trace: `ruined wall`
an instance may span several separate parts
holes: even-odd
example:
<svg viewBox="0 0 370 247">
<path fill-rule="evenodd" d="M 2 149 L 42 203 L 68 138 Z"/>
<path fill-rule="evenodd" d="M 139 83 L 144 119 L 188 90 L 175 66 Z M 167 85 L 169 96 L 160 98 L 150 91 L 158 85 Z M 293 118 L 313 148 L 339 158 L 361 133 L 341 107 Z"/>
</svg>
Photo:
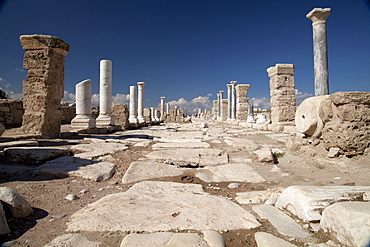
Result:
<svg viewBox="0 0 370 247">
<path fill-rule="evenodd" d="M 21 100 L 0 99 L 0 123 L 4 125 L 6 127 L 17 127 L 21 126 L 22 122 L 22 117 L 24 113 L 23 106 L 23 104 Z"/>
<path fill-rule="evenodd" d="M 61 109 L 63 118 L 62 120 L 62 124 L 71 124 L 72 119 L 76 116 L 76 106 L 74 105 L 71 106 L 67 103 L 62 103 L 62 107 Z"/>
<path fill-rule="evenodd" d="M 170 113 L 166 116 L 165 121 L 167 123 L 181 123 L 185 122 L 184 117 L 184 110 L 183 108 L 177 109 L 179 108 L 172 108 L 171 110 L 170 108 Z"/>
<path fill-rule="evenodd" d="M 149 108 L 144 108 L 144 114 L 143 112 L 145 120 L 146 123 L 150 123 L 152 122 L 151 109 Z"/>
<path fill-rule="evenodd" d="M 217 120 L 218 112 L 218 100 L 213 100 L 213 104 L 212 111 L 213 120 Z"/>
<path fill-rule="evenodd" d="M 226 121 L 228 117 L 228 100 L 226 99 L 222 99 L 221 102 L 221 121 Z"/>
<path fill-rule="evenodd" d="M 117 125 L 121 126 L 122 130 L 130 128 L 129 127 L 129 120 L 128 122 L 129 115 L 129 111 L 126 104 L 114 104 L 112 107 L 112 115 L 114 119 L 114 124 Z"/>
</svg>

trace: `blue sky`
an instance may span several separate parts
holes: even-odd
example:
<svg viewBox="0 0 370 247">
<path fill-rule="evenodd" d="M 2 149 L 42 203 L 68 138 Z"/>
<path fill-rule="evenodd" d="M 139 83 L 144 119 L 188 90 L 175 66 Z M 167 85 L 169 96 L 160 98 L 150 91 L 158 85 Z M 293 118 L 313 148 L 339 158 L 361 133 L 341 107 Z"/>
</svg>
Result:
<svg viewBox="0 0 370 247">
<path fill-rule="evenodd" d="M 22 82 L 26 77 L 27 72 L 22 69 L 24 51 L 20 47 L 19 36 L 23 34 L 47 34 L 59 37 L 72 46 L 65 62 L 65 91 L 73 96 L 75 84 L 86 79 L 92 79 L 93 94 L 99 94 L 99 61 L 105 58 L 113 61 L 113 95 L 117 102 L 126 103 L 130 85 L 135 85 L 139 81 L 145 81 L 145 107 L 155 106 L 160 102 L 159 97 L 166 96 L 166 101 L 175 101 L 179 104 L 210 106 L 210 102 L 216 99 L 216 93 L 220 90 L 226 90 L 226 84 L 233 80 L 251 85 L 248 97 L 257 98 L 256 102 L 269 101 L 269 80 L 266 69 L 278 63 L 293 63 L 296 67 L 295 80 L 296 88 L 304 95 L 314 94 L 313 73 L 312 22 L 304 16 L 315 7 L 331 7 L 332 12 L 327 21 L 330 93 L 341 91 L 370 91 L 370 11 L 368 1 L 362 0 L 308 0 L 304 1 L 288 0 L 268 0 L 264 1 L 234 0 L 119 0 L 115 1 L 87 0 L 10 0 L 1 2 L 0 13 L 0 87 L 7 91 L 10 95 L 22 92 Z"/>
</svg>

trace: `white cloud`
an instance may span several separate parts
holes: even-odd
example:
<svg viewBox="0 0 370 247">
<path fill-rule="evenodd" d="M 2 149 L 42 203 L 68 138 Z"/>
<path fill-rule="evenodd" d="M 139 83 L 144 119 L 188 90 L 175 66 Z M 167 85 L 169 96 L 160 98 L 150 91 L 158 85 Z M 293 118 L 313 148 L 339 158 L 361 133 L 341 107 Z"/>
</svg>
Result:
<svg viewBox="0 0 370 247">
<path fill-rule="evenodd" d="M 69 91 L 64 91 L 64 97 L 62 98 L 62 102 L 71 103 L 75 103 L 75 95 L 71 93 L 67 92 Z"/>
<path fill-rule="evenodd" d="M 294 89 L 296 90 L 296 105 L 299 106 L 302 102 L 304 99 L 315 96 L 312 94 L 299 92 L 298 89 Z"/>
<path fill-rule="evenodd" d="M 184 108 L 184 111 L 187 113 L 197 113 L 199 108 L 203 110 L 201 111 L 207 110 L 211 110 L 212 108 L 212 102 L 209 98 L 209 96 L 199 96 L 195 98 L 189 101 L 188 101 L 183 98 L 177 99 L 179 100 L 174 100 L 169 102 L 172 108 L 176 106 L 179 108 Z"/>
<path fill-rule="evenodd" d="M 114 96 L 112 96 L 112 103 L 115 104 L 128 104 L 129 100 L 129 94 L 125 95 L 126 94 L 119 94 L 119 93 Z M 64 96 L 62 100 L 62 102 L 71 103 L 75 103 L 76 99 L 76 98 L 75 94 L 71 93 L 67 92 L 69 91 L 64 91 Z M 92 104 L 93 106 L 97 106 L 99 105 L 100 95 L 98 94 L 93 94 L 92 97 Z"/>
<path fill-rule="evenodd" d="M 117 95 L 112 97 L 113 104 L 127 104 L 128 106 L 130 98 L 130 94 L 124 95 L 126 94 L 118 94 L 120 93 L 116 94 Z"/>
<path fill-rule="evenodd" d="M 253 104 L 254 107 L 257 108 L 268 109 L 272 108 L 270 106 L 270 98 L 263 97 L 261 98 L 252 98 Z"/>
</svg>

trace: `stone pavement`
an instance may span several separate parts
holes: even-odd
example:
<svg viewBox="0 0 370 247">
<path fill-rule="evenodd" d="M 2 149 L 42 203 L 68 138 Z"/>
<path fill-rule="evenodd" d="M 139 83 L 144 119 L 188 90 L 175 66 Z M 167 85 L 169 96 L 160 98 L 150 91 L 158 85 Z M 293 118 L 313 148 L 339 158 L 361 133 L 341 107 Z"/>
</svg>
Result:
<svg viewBox="0 0 370 247">
<path fill-rule="evenodd" d="M 333 246 L 327 239 L 350 246 L 360 246 L 367 241 L 366 233 L 358 231 L 361 236 L 353 236 L 350 223 L 346 226 L 339 225 L 335 215 L 338 211 L 342 216 L 355 213 L 365 220 L 354 223 L 358 229 L 367 224 L 369 216 L 368 205 L 370 190 L 369 183 L 364 186 L 321 186 L 309 172 L 305 178 L 294 169 L 302 161 L 297 158 L 289 159 L 289 154 L 274 163 L 270 160 L 263 162 L 258 158 L 262 151 L 282 154 L 286 152 L 284 141 L 289 135 L 256 130 L 230 125 L 219 125 L 208 123 L 209 128 L 201 128 L 199 123 L 191 124 L 168 124 L 102 135 L 93 135 L 68 148 L 62 147 L 52 149 L 29 147 L 26 141 L 23 148 L 12 142 L 9 147 L 2 145 L 5 154 L 17 160 L 24 160 L 31 150 L 42 150 L 42 157 L 60 157 L 46 162 L 34 170 L 36 175 L 49 174 L 87 179 L 91 182 L 111 179 L 115 169 L 115 154 L 135 147 L 143 157 L 132 161 L 120 178 L 123 185 L 130 185 L 129 190 L 110 193 L 70 215 L 66 225 L 66 233 L 56 238 L 46 246 L 63 246 L 68 243 L 72 246 L 100 246 L 104 239 L 95 241 L 88 239 L 89 233 L 123 232 L 127 234 L 122 240 L 121 246 L 241 246 L 229 239 L 223 239 L 226 235 L 235 232 L 236 239 L 238 230 L 250 238 L 250 246 Z M 320 226 L 329 235 L 323 239 L 322 234 L 317 234 L 317 223 L 321 218 L 321 214 L 325 220 Z M 341 204 L 335 209 L 336 201 L 359 201 L 357 205 Z M 66 148 L 73 156 L 66 156 Z M 325 213 L 326 208 L 332 209 Z"/>
</svg>

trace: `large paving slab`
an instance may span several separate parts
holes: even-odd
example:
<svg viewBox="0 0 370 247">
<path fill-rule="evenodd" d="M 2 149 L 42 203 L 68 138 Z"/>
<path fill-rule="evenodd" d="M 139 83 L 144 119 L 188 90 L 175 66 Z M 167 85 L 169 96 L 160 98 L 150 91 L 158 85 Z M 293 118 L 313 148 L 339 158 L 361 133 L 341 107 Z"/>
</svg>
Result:
<svg viewBox="0 0 370 247">
<path fill-rule="evenodd" d="M 277 187 L 279 188 L 274 188 L 263 191 L 252 191 L 242 192 L 236 193 L 236 195 L 235 200 L 240 204 L 257 204 L 264 203 L 268 200 L 276 201 L 279 196 L 280 196 L 284 189 L 285 188 Z"/>
<path fill-rule="evenodd" d="M 157 143 L 152 146 L 152 150 L 169 149 L 188 148 L 188 149 L 203 148 L 211 148 L 211 145 L 207 143 L 203 142 L 174 142 L 170 143 Z"/>
<path fill-rule="evenodd" d="M 54 158 L 61 156 L 68 155 L 70 151 L 69 150 L 68 148 L 50 147 L 9 147 L 11 148 L 6 148 L 4 149 L 5 155 L 15 162 L 26 162 L 23 164 L 32 164 L 42 162 L 42 161 Z"/>
<path fill-rule="evenodd" d="M 191 143 L 195 142 L 198 143 L 203 141 L 200 139 L 183 139 L 167 138 L 157 138 L 157 137 L 152 140 L 154 141 L 164 142 L 175 143 L 188 143 L 193 142 Z"/>
<path fill-rule="evenodd" d="M 326 207 L 336 202 L 345 201 L 364 201 L 364 194 L 370 195 L 370 186 L 291 186 L 286 189 L 283 192 L 279 197 L 275 206 L 279 208 L 285 208 L 295 215 L 296 215 L 305 222 L 314 221 L 319 221 L 321 218 L 321 213 L 324 209 Z"/>
<path fill-rule="evenodd" d="M 223 141 L 224 140 L 228 145 L 238 148 L 243 148 L 252 150 L 258 147 L 258 146 L 254 141 L 244 138 L 238 138 L 224 137 Z"/>
<path fill-rule="evenodd" d="M 115 154 L 116 152 L 124 150 L 129 148 L 124 144 L 116 143 L 102 143 L 98 142 L 100 143 L 82 144 L 76 145 L 72 147 L 71 146 L 71 151 L 76 155 L 74 156 L 84 159 L 92 159 L 96 158 L 110 154 Z"/>
<path fill-rule="evenodd" d="M 195 176 L 197 177 L 205 182 L 241 182 L 258 183 L 266 181 L 260 174 L 247 164 L 239 163 L 233 164 L 228 164 L 216 166 L 209 166 L 202 168 L 198 168 Z"/>
<path fill-rule="evenodd" d="M 326 232 L 332 235 L 344 245 L 347 246 L 362 246 L 366 247 L 370 246 L 370 202 L 339 202 L 327 207 L 323 212 L 322 218 L 320 222 L 320 227 Z"/>
<path fill-rule="evenodd" d="M 309 234 L 299 225 L 291 218 L 273 206 L 266 204 L 261 205 L 253 206 L 253 211 L 255 211 L 261 218 L 269 220 L 269 221 L 276 229 L 280 234 L 291 237 L 296 238 L 308 238 Z"/>
<path fill-rule="evenodd" d="M 199 234 L 195 233 L 184 233 L 162 232 L 156 232 L 158 233 L 144 234 L 130 234 L 125 237 L 121 243 L 120 247 L 141 247 L 145 246 L 156 247 L 192 247 L 196 246 L 203 247 L 225 247 L 221 234 L 217 234 L 221 236 L 221 240 L 218 240 L 218 242 L 213 242 L 207 241 L 206 233 L 203 239 Z"/>
<path fill-rule="evenodd" d="M 150 233 L 161 231 L 186 230 L 203 230 L 208 229 L 218 231 L 255 228 L 261 226 L 254 216 L 238 205 L 224 198 L 205 194 L 197 194 L 185 192 L 168 193 L 168 189 L 164 189 L 165 193 L 153 191 L 137 192 L 129 190 L 126 192 L 108 195 L 73 214 L 67 224 L 67 231 L 71 232 L 88 231 L 144 231 Z M 156 184 L 161 188 L 166 182 Z M 187 184 L 178 186 L 187 188 Z M 169 183 L 171 188 L 174 183 Z"/>
<path fill-rule="evenodd" d="M 37 146 L 40 144 L 36 141 L 12 141 L 8 142 L 0 142 L 0 150 L 3 150 L 4 148 L 15 147 L 33 146 Z"/>
<path fill-rule="evenodd" d="M 76 246 L 83 247 L 97 247 L 101 246 L 101 243 L 88 240 L 86 237 L 81 234 L 77 233 L 73 233 L 75 234 L 66 234 L 59 236 L 44 246 L 45 247 L 70 247 Z"/>
<path fill-rule="evenodd" d="M 285 240 L 277 237 L 271 234 L 264 232 L 256 232 L 254 236 L 258 247 L 296 247 L 296 245 L 292 244 Z"/>
<path fill-rule="evenodd" d="M 147 162 L 135 161 L 137 162 L 132 162 L 122 178 L 122 183 L 133 183 L 141 181 L 155 179 L 155 178 L 170 177 L 179 176 L 185 173 L 186 168 L 179 168 L 175 166 L 162 163 L 152 162 Z"/>
<path fill-rule="evenodd" d="M 194 166 L 192 167 L 201 166 L 210 166 L 223 164 L 228 163 L 228 155 L 223 151 L 219 149 L 176 149 L 174 150 L 160 150 L 154 151 L 146 155 L 150 159 L 155 160 L 159 162 L 169 161 L 173 164 L 179 166 Z"/>
<path fill-rule="evenodd" d="M 64 156 L 47 162 L 43 165 L 39 166 L 35 171 L 35 175 L 48 175 L 59 176 L 63 177 L 70 176 L 80 177 L 98 182 L 104 180 L 110 179 L 114 175 L 115 169 L 115 164 L 108 162 L 92 162 L 92 161 L 71 156 Z"/>
</svg>

